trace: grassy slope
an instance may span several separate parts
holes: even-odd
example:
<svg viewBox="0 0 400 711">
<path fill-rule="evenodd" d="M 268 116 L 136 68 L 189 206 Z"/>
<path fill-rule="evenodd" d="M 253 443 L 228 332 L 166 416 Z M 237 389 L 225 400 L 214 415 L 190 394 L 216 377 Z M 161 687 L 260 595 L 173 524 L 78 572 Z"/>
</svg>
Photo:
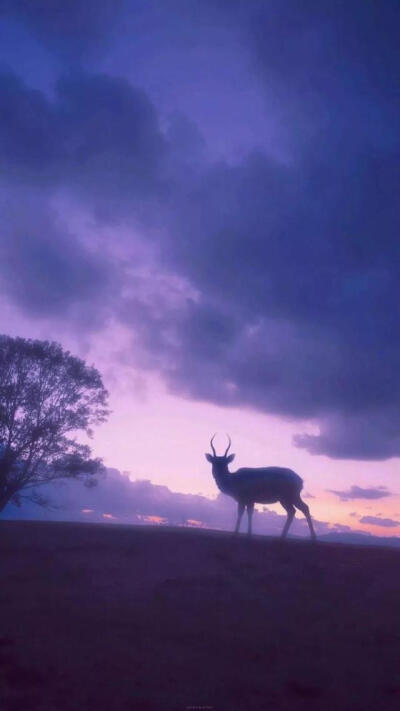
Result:
<svg viewBox="0 0 400 711">
<path fill-rule="evenodd" d="M 141 709 L 185 709 L 196 706 L 245 711 L 256 709 L 372 711 L 400 708 L 400 555 L 398 550 L 293 541 L 282 544 L 270 538 L 233 539 L 227 534 L 193 530 L 101 525 L 2 521 L 0 525 L 2 584 L 0 591 L 0 711 L 91 711 Z"/>
</svg>

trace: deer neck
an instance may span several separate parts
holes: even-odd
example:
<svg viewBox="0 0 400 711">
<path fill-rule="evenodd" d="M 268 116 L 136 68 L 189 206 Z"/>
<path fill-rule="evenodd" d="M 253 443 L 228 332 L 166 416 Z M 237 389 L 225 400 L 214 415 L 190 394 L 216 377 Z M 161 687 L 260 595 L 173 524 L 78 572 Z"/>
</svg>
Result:
<svg viewBox="0 0 400 711">
<path fill-rule="evenodd" d="M 230 490 L 230 483 L 231 483 L 230 479 L 231 475 L 228 469 L 228 466 L 223 467 L 212 466 L 212 473 L 215 481 L 219 489 L 223 492 L 228 493 Z"/>
</svg>

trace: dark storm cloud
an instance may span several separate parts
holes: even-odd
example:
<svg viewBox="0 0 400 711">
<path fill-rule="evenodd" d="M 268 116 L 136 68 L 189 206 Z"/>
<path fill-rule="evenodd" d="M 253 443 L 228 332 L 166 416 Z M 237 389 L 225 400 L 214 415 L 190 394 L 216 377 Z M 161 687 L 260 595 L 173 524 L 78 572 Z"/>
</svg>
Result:
<svg viewBox="0 0 400 711">
<path fill-rule="evenodd" d="M 339 497 L 341 501 L 347 501 L 357 499 L 375 500 L 393 495 L 385 486 L 379 486 L 375 488 L 364 488 L 354 485 L 347 491 L 328 490 L 329 492 L 334 494 Z"/>
<path fill-rule="evenodd" d="M 54 51 L 70 61 L 75 61 L 90 53 L 96 53 L 104 46 L 118 21 L 121 11 L 125 4 L 125 0 L 68 0 L 68 2 L 53 2 L 53 0 L 37 0 L 33 3 L 28 0 L 4 0 L 0 9 L 0 15 L 22 22 L 40 41 Z"/>
<path fill-rule="evenodd" d="M 347 458 L 384 460 L 390 457 L 398 456 L 400 451 L 398 397 L 398 377 L 393 360 L 394 356 L 387 359 L 380 355 L 378 343 L 374 354 L 371 347 L 368 352 L 370 359 L 370 375 L 371 389 L 377 390 L 381 385 L 381 397 L 375 406 L 368 396 L 360 400 L 359 406 L 354 414 L 342 413 L 339 404 L 335 414 L 327 417 L 321 416 L 319 420 L 320 431 L 318 435 L 302 434 L 294 436 L 296 446 L 303 447 L 313 454 L 326 454 L 333 458 Z M 363 384 L 358 379 L 349 386 L 358 388 L 369 387 L 368 380 Z M 390 385 L 395 389 L 392 396 L 389 391 Z M 354 348 L 354 359 L 358 356 L 357 349 Z M 398 350 L 396 345 L 393 350 Z"/>
<path fill-rule="evenodd" d="M 295 443 L 313 452 L 340 458 L 383 459 L 400 453 L 399 374 L 399 285 L 397 271 L 400 256 L 397 235 L 399 208 L 392 194 L 396 171 L 392 156 L 385 151 L 371 155 L 360 145 L 356 156 L 352 140 L 346 150 L 327 166 L 328 177 L 309 155 L 287 168 L 258 153 L 235 166 L 221 165 L 209 170 L 204 177 L 186 191 L 179 208 L 170 217 L 170 237 L 164 244 L 164 257 L 170 267 L 185 275 L 201 294 L 197 303 L 191 301 L 179 315 L 166 310 L 163 325 L 159 315 L 152 331 L 152 318 L 143 320 L 149 332 L 149 347 L 154 337 L 166 376 L 174 387 L 193 397 L 236 406 L 245 405 L 288 416 L 316 418 L 320 426 L 320 435 L 299 435 Z M 349 172 L 348 155 L 353 164 Z"/>
<path fill-rule="evenodd" d="M 12 73 L 4 71 L 0 76 L 0 159 L 4 168 L 1 196 L 2 205 L 0 282 L 5 293 L 32 316 L 65 314 L 69 307 L 81 303 L 89 308 L 91 325 L 101 321 L 106 307 L 112 308 L 112 301 L 118 298 L 119 285 L 115 280 L 115 265 L 109 255 L 99 254 L 94 243 L 91 250 L 68 226 L 68 215 L 57 216 L 52 203 L 61 195 L 73 196 L 76 205 L 82 204 L 94 213 L 99 220 L 113 220 L 128 209 L 130 215 L 139 200 L 142 213 L 149 195 L 154 200 L 163 189 L 162 166 L 166 164 L 164 146 L 165 142 L 159 129 L 156 111 L 142 90 L 132 88 L 126 80 L 103 75 L 71 74 L 58 81 L 54 99 L 49 99 L 44 92 L 31 89 Z M 84 308 L 78 321 L 87 321 Z M 111 284 L 115 287 L 112 300 L 110 289 Z"/>
<path fill-rule="evenodd" d="M 371 524 L 376 526 L 389 527 L 396 527 L 400 526 L 400 522 L 389 518 L 383 518 L 375 516 L 364 516 L 360 519 L 360 523 Z"/>
<path fill-rule="evenodd" d="M 105 311 L 102 305 L 110 295 L 110 289 L 114 280 L 113 267 L 87 249 L 74 236 L 37 193 L 29 198 L 25 192 L 6 192 L 0 200 L 3 232 L 0 244 L 0 287 L 4 295 L 10 298 L 32 316 L 68 316 L 72 309 L 79 306 L 79 321 L 92 327 L 100 323 Z"/>
<path fill-rule="evenodd" d="M 0 77 L 0 156 L 9 178 L 19 183 L 66 186 L 81 197 L 88 193 L 92 199 L 106 195 L 111 199 L 120 192 L 130 191 L 132 199 L 137 192 L 156 191 L 164 149 L 164 141 L 158 126 L 158 115 L 144 91 L 132 87 L 126 80 L 102 74 L 97 75 L 82 73 L 69 74 L 59 80 L 55 88 L 55 99 L 51 100 L 42 92 L 30 89 L 20 79 L 10 72 L 3 72 Z"/>
<path fill-rule="evenodd" d="M 333 122 L 342 128 L 355 120 L 364 118 L 358 129 L 362 133 L 376 130 L 375 120 L 387 118 L 398 99 L 396 72 L 400 58 L 397 34 L 400 17 L 400 9 L 396 0 L 389 0 L 380 6 L 372 0 L 355 0 L 351 3 L 336 2 L 327 7 L 323 6 L 316 0 L 290 0 L 274 12 L 265 11 L 251 27 L 257 59 L 266 81 L 274 80 L 277 92 L 288 97 L 289 102 L 295 100 L 300 113 L 308 115 L 315 122 L 316 113 L 319 121 L 326 125 Z M 373 98 L 379 105 L 370 103 Z"/>
<path fill-rule="evenodd" d="M 235 406 L 245 406 L 293 418 L 309 418 L 319 425 L 319 434 L 298 434 L 295 443 L 313 453 L 339 458 L 380 459 L 400 455 L 400 336 L 399 227 L 398 94 L 395 90 L 396 69 L 399 65 L 398 4 L 365 2 L 339 3 L 323 10 L 318 2 L 292 0 L 274 5 L 214 2 L 200 5 L 203 20 L 210 6 L 214 22 L 223 22 L 228 9 L 227 25 L 243 44 L 237 49 L 252 60 L 270 109 L 286 137 L 279 161 L 259 148 L 238 162 L 206 161 L 200 132 L 178 114 L 166 128 L 146 93 L 123 79 L 80 72 L 60 78 L 52 97 L 30 89 L 12 74 L 3 75 L 0 87 L 0 155 L 12 186 L 38 187 L 51 198 L 55 190 L 65 191 L 100 220 L 139 226 L 160 257 L 159 268 L 184 281 L 190 287 L 182 299 L 148 299 L 131 289 L 129 297 L 112 300 L 116 315 L 131 326 L 141 347 L 141 364 L 159 370 L 173 390 L 188 397 Z M 63 238 L 49 241 L 34 231 L 44 263 L 59 264 L 64 246 Z M 78 266 L 76 282 L 72 266 L 76 241 L 65 251 L 67 282 L 72 285 L 84 282 Z M 98 280 L 98 262 L 91 267 L 77 252 L 90 283 Z M 45 33 L 54 21 L 47 3 L 39 23 Z M 26 4 L 17 5 L 18 13 L 34 25 Z M 55 290 L 51 277 L 38 301 Z M 229 123 L 230 115 L 215 118 Z"/>
<path fill-rule="evenodd" d="M 197 184 L 188 186 L 180 207 L 171 217 L 170 238 L 165 247 L 165 258 L 189 278 L 202 296 L 175 319 L 175 333 L 168 310 L 165 316 L 166 330 L 157 323 L 157 348 L 169 355 L 163 371 L 174 387 L 192 397 L 233 405 L 245 405 L 288 416 L 314 418 L 320 426 L 319 435 L 297 435 L 296 444 L 316 454 L 327 454 L 334 458 L 383 459 L 400 454 L 399 293 L 398 266 L 400 262 L 398 234 L 400 210 L 394 187 L 400 183 L 398 156 L 398 94 L 395 90 L 399 53 L 397 34 L 399 8 L 391 2 L 379 7 L 369 2 L 335 6 L 335 11 L 324 12 L 315 2 L 291 2 L 272 9 L 256 2 L 257 11 L 233 4 L 244 24 L 273 110 L 279 103 L 282 121 L 291 137 L 291 158 L 280 164 L 259 151 L 235 165 L 220 164 L 206 171 Z"/>
<path fill-rule="evenodd" d="M 291 0 L 267 4 L 262 0 L 246 3 L 236 0 L 209 0 L 209 4 L 220 11 L 219 22 L 224 21 L 237 29 L 253 58 L 255 69 L 262 81 L 272 110 L 278 111 L 282 123 L 290 123 L 290 133 L 294 139 L 291 147 L 302 146 L 315 138 L 321 139 L 324 131 L 326 140 L 339 145 L 342 131 L 350 130 L 356 137 L 374 135 L 374 142 L 385 144 L 396 141 L 397 131 L 391 120 L 394 107 L 399 105 L 399 95 L 397 89 L 400 51 L 397 39 L 400 20 L 400 8 L 397 0 L 389 0 L 379 4 L 371 0 L 353 0 L 349 4 L 340 0 L 325 5 L 316 0 Z"/>
</svg>

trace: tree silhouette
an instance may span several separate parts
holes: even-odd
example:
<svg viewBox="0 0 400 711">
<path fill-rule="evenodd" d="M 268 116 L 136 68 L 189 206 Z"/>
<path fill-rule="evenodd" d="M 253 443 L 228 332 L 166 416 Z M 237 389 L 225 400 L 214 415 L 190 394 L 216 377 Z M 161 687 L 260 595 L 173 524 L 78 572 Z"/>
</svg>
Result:
<svg viewBox="0 0 400 711">
<path fill-rule="evenodd" d="M 0 512 L 10 500 L 18 504 L 23 497 L 41 504 L 47 503 L 37 490 L 40 485 L 64 478 L 79 478 L 89 484 L 94 482 L 93 476 L 102 469 L 101 459 L 91 457 L 90 447 L 77 441 L 77 435 L 83 431 L 91 437 L 91 427 L 105 421 L 109 413 L 107 405 L 108 395 L 98 371 L 72 355 L 56 343 L 0 335 Z"/>
</svg>

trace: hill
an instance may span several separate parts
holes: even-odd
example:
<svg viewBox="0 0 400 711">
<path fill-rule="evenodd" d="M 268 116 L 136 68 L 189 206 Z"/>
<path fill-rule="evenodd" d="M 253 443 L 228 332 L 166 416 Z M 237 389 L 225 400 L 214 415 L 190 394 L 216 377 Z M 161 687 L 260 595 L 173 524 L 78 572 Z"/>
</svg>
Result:
<svg viewBox="0 0 400 711">
<path fill-rule="evenodd" d="M 2 580 L 0 614 L 0 708 L 4 711 L 105 711 L 197 709 L 244 711 L 271 709 L 357 711 L 397 710 L 400 702 L 400 624 L 399 619 L 400 557 L 396 549 L 292 540 L 282 543 L 272 538 L 233 539 L 228 534 L 202 530 L 91 524 L 4 521 L 0 522 L 0 552 L 2 563 Z"/>
</svg>

